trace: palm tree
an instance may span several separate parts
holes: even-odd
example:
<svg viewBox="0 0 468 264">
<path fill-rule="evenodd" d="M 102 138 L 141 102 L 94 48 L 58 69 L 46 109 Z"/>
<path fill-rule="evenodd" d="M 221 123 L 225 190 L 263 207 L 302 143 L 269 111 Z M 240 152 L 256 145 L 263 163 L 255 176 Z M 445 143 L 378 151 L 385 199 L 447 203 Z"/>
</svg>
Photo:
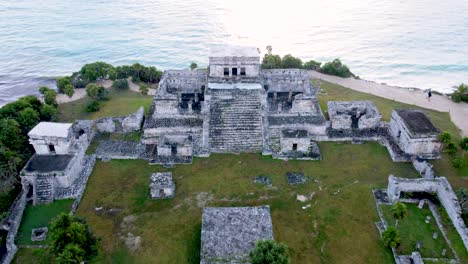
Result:
<svg viewBox="0 0 468 264">
<path fill-rule="evenodd" d="M 398 225 L 398 221 L 403 219 L 407 216 L 408 212 L 406 205 L 400 202 L 396 202 L 392 207 L 391 209 L 393 216 L 396 220 L 395 227 Z"/>
</svg>

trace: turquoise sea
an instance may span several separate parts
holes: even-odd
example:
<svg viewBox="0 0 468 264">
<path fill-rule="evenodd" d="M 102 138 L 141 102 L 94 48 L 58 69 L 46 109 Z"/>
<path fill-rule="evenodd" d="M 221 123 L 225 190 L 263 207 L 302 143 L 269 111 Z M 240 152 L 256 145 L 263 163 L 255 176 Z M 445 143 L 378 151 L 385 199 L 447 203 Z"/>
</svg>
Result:
<svg viewBox="0 0 468 264">
<path fill-rule="evenodd" d="M 192 60 L 205 66 L 210 47 L 223 44 L 252 45 L 264 50 L 267 45 L 272 45 L 274 52 L 283 55 L 289 53 L 302 58 L 327 61 L 339 56 L 360 78 L 407 87 L 431 88 L 443 92 L 449 92 L 453 86 L 463 82 L 468 83 L 468 0 L 300 0 L 278 1 L 238 0 L 234 1 L 218 0 L 115 0 L 111 1 L 97 0 L 0 0 L 0 105 L 26 94 L 34 94 L 40 84 L 54 85 L 44 77 L 70 74 L 86 63 L 101 60 L 117 65 L 138 62 L 164 69 L 175 68 L 186 68 Z"/>
</svg>

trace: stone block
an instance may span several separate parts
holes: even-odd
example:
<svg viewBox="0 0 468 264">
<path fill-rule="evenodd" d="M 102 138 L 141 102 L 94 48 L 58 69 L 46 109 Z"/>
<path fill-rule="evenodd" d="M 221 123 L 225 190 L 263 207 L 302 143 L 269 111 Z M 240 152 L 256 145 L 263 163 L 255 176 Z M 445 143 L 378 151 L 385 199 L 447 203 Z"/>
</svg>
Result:
<svg viewBox="0 0 468 264">
<path fill-rule="evenodd" d="M 175 184 L 172 177 L 172 173 L 170 172 L 163 172 L 161 173 L 155 173 L 151 175 L 150 182 L 150 194 L 152 199 L 162 199 L 173 198 L 175 195 Z"/>
<path fill-rule="evenodd" d="M 306 176 L 301 172 L 289 172 L 285 175 L 287 176 L 287 181 L 289 185 L 293 185 L 304 184 L 306 181 Z"/>
<path fill-rule="evenodd" d="M 124 133 L 138 131 L 141 129 L 142 121 L 143 123 L 144 113 L 144 108 L 140 107 L 137 112 L 124 118 L 122 122 L 122 126 L 123 130 Z"/>
<path fill-rule="evenodd" d="M 112 133 L 116 131 L 116 127 L 114 122 L 112 118 L 102 118 L 96 122 L 96 128 L 99 133 Z"/>
<path fill-rule="evenodd" d="M 47 235 L 48 229 L 47 227 L 44 227 L 40 228 L 36 228 L 32 229 L 31 236 L 31 241 L 43 241 L 45 240 Z"/>
</svg>

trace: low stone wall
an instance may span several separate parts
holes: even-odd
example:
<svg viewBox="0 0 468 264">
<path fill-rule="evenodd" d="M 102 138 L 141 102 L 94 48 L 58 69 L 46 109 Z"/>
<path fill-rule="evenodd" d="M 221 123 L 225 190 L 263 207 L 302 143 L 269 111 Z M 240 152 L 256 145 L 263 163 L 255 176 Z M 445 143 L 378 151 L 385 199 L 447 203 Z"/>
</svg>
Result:
<svg viewBox="0 0 468 264">
<path fill-rule="evenodd" d="M 8 231 L 6 242 L 7 253 L 6 254 L 1 261 L 2 264 L 8 264 L 12 261 L 17 250 L 17 246 L 15 244 L 15 238 L 18 231 L 26 204 L 26 194 L 23 190 L 18 196 L 10 208 L 9 212 L 10 212 L 9 216 L 5 219 L 2 224 L 2 228 Z"/>
<path fill-rule="evenodd" d="M 96 151 L 97 158 L 102 159 L 145 159 L 146 149 L 145 145 L 139 142 L 130 141 L 110 140 L 101 141 Z"/>
<path fill-rule="evenodd" d="M 412 163 L 415 168 L 420 174 L 423 178 L 428 179 L 434 179 L 434 176 L 433 165 L 426 161 L 418 158 L 416 158 L 412 160 Z"/>
<path fill-rule="evenodd" d="M 127 116 L 113 117 L 106 117 L 96 120 L 95 123 L 96 129 L 98 133 L 127 133 L 137 131 L 141 129 L 144 117 L 144 108 L 140 107 L 136 113 Z"/>
<path fill-rule="evenodd" d="M 399 199 L 401 192 L 422 192 L 435 193 L 442 204 L 456 229 L 462 239 L 466 249 L 468 249 L 468 230 L 461 216 L 462 211 L 456 195 L 448 181 L 445 177 L 437 177 L 433 179 L 426 179 L 422 178 L 414 179 L 398 178 L 390 174 L 387 192 L 389 198 L 392 203 L 397 201 Z"/>
<path fill-rule="evenodd" d="M 71 212 L 73 215 L 76 211 L 78 207 L 85 189 L 87 182 L 87 181 L 93 170 L 96 159 L 96 155 L 86 156 L 86 162 L 87 162 L 84 168 L 81 173 L 80 178 L 81 180 L 76 187 L 75 194 L 75 200 L 72 206 Z"/>
</svg>

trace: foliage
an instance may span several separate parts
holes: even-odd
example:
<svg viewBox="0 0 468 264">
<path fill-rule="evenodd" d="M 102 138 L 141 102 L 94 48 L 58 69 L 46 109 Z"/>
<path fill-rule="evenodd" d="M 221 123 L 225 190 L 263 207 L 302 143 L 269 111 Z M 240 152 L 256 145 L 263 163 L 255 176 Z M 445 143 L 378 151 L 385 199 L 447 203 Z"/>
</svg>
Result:
<svg viewBox="0 0 468 264">
<path fill-rule="evenodd" d="M 91 83 L 86 86 L 86 89 L 87 95 L 93 99 L 98 101 L 105 100 L 108 98 L 108 93 L 106 89 L 102 86 Z"/>
<path fill-rule="evenodd" d="M 250 262 L 253 264 L 286 264 L 290 263 L 290 259 L 287 252 L 288 251 L 287 246 L 281 243 L 278 243 L 272 240 L 262 240 L 257 242 L 255 247 L 249 254 Z"/>
<path fill-rule="evenodd" d="M 113 88 L 120 89 L 129 89 L 129 85 L 127 79 L 119 79 L 115 80 L 113 84 Z"/>
<path fill-rule="evenodd" d="M 294 68 L 301 69 L 303 65 L 301 64 L 303 64 L 301 60 L 301 59 L 291 56 L 293 55 L 288 54 L 283 57 L 281 63 L 282 68 Z"/>
<path fill-rule="evenodd" d="M 43 86 L 39 88 L 40 93 L 43 94 L 44 98 L 44 102 L 49 105 L 51 105 L 55 107 L 58 105 L 56 100 L 57 94 L 54 90 L 49 88 L 45 86 Z"/>
<path fill-rule="evenodd" d="M 54 106 L 46 104 L 42 104 L 40 110 L 39 109 L 40 118 L 41 120 L 48 121 L 54 121 L 56 120 L 58 111 L 57 110 Z"/>
<path fill-rule="evenodd" d="M 144 84 L 140 84 L 139 89 L 143 95 L 147 95 L 148 93 L 148 86 Z"/>
<path fill-rule="evenodd" d="M 198 65 L 194 62 L 193 61 L 190 65 L 190 70 L 194 70 L 194 69 L 198 68 Z"/>
<path fill-rule="evenodd" d="M 23 131 L 27 132 L 31 130 L 40 120 L 40 117 L 38 113 L 33 108 L 29 107 L 22 110 L 18 113 L 18 118 L 17 120 L 23 130 Z"/>
<path fill-rule="evenodd" d="M 0 183 L 1 181 L 0 188 L 0 194 L 2 194 L 2 201 L 4 196 L 13 190 L 15 185 L 19 183 L 18 174 L 18 167 L 22 164 L 22 160 L 17 156 L 17 153 L 10 150 L 2 144 L 0 142 Z M 3 203 L 0 209 L 6 209 Z M 12 202 L 9 199 L 8 202 Z"/>
<path fill-rule="evenodd" d="M 456 91 L 451 95 L 452 101 L 458 103 L 462 101 L 464 102 L 468 102 L 468 85 L 467 85 L 463 83 L 458 86 Z"/>
<path fill-rule="evenodd" d="M 399 233 L 397 229 L 393 227 L 388 227 L 382 234 L 382 239 L 384 243 L 384 245 L 390 248 L 395 248 L 399 246 L 400 242 L 400 238 Z"/>
<path fill-rule="evenodd" d="M 90 82 L 89 80 L 84 78 L 80 72 L 74 72 L 70 77 L 71 82 L 74 87 L 77 88 L 85 88 L 87 84 L 91 83 Z"/>
<path fill-rule="evenodd" d="M 51 228 L 52 244 L 50 248 L 55 257 L 56 262 L 61 263 L 79 263 L 84 260 L 89 260 L 97 254 L 97 246 L 98 240 L 90 230 L 85 219 L 69 214 L 62 213 L 52 221 Z"/>
<path fill-rule="evenodd" d="M 65 86 L 63 90 L 63 93 L 67 95 L 67 96 L 71 98 L 73 95 L 75 91 L 75 87 L 71 84 L 69 84 Z"/>
<path fill-rule="evenodd" d="M 441 133 L 438 137 L 441 142 L 445 144 L 447 144 L 451 142 L 452 138 L 451 134 L 448 132 L 445 132 Z"/>
<path fill-rule="evenodd" d="M 26 139 L 22 133 L 20 125 L 16 120 L 9 118 L 0 119 L 0 144 L 15 152 L 20 152 Z"/>
<path fill-rule="evenodd" d="M 313 61 L 315 60 L 311 60 L 307 62 L 306 61 L 303 65 L 303 68 L 309 70 L 319 70 L 320 68 L 321 62 Z"/>
<path fill-rule="evenodd" d="M 461 188 L 456 192 L 459 203 L 462 209 L 462 217 L 466 225 L 468 225 L 468 189 L 462 188 Z"/>
<path fill-rule="evenodd" d="M 401 220 L 407 216 L 408 212 L 406 205 L 400 202 L 396 202 L 392 207 L 391 209 L 393 216 L 396 220 Z"/>
<path fill-rule="evenodd" d="M 342 63 L 340 59 L 336 59 L 334 60 L 326 63 L 320 68 L 320 72 L 327 74 L 341 77 L 346 78 L 354 76 L 347 66 Z"/>
<path fill-rule="evenodd" d="M 272 54 L 272 48 L 271 46 L 267 46 L 267 52 L 262 60 L 261 68 L 264 69 L 274 69 L 281 68 L 282 66 L 282 60 L 280 56 Z"/>
<path fill-rule="evenodd" d="M 89 102 L 86 106 L 86 111 L 89 112 L 96 112 L 100 110 L 100 105 L 99 101 L 95 100 L 93 100 Z"/>
<path fill-rule="evenodd" d="M 66 90 L 70 88 L 65 88 L 70 85 L 74 88 L 73 83 L 72 85 L 71 78 L 69 77 L 62 77 L 57 79 L 56 83 L 58 90 L 59 93 L 63 93 L 66 94 Z"/>
<path fill-rule="evenodd" d="M 109 71 L 114 68 L 113 66 L 104 62 L 97 61 L 99 62 L 97 62 L 86 64 L 82 67 L 80 71 L 81 77 L 89 82 L 92 82 L 101 79 L 105 79 L 109 77 Z"/>
<path fill-rule="evenodd" d="M 155 83 L 159 82 L 161 75 L 162 77 L 162 72 L 158 70 L 154 67 L 147 67 L 140 64 L 136 63 L 130 66 L 126 65 L 115 67 L 116 73 L 116 79 L 125 79 L 131 76 L 134 81 L 140 81 L 144 82 Z"/>
<path fill-rule="evenodd" d="M 451 142 L 447 143 L 449 144 L 446 144 L 445 150 L 447 153 L 452 155 L 456 153 L 457 151 L 457 147 L 455 143 Z"/>
<path fill-rule="evenodd" d="M 461 158 L 454 158 L 452 161 L 452 166 L 455 168 L 460 169 L 464 167 L 464 160 Z"/>
<path fill-rule="evenodd" d="M 465 151 L 468 151 L 468 137 L 465 137 L 461 139 L 460 144 L 461 149 Z"/>
</svg>

